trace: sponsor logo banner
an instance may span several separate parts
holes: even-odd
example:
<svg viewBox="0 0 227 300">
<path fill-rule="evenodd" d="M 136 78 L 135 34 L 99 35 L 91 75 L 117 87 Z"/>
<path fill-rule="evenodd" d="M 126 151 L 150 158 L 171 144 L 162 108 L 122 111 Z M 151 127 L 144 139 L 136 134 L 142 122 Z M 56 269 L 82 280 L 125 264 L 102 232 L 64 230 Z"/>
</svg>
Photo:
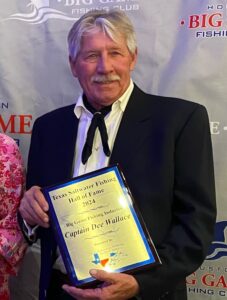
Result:
<svg viewBox="0 0 227 300">
<path fill-rule="evenodd" d="M 90 10 L 99 9 L 104 9 L 108 10 L 110 7 L 126 11 L 135 11 L 140 9 L 139 0 L 57 0 L 53 1 L 47 0 L 32 0 L 27 2 L 24 6 L 24 12 L 13 13 L 7 18 L 3 21 L 11 21 L 13 20 L 18 21 L 22 21 L 31 24 L 39 24 L 45 22 L 50 19 L 58 19 L 71 21 L 72 20 L 76 20 L 83 14 Z"/>
<path fill-rule="evenodd" d="M 216 222 L 214 240 L 211 245 L 206 260 L 202 266 L 198 270 L 192 274 L 187 278 L 187 287 L 188 293 L 191 297 L 195 296 L 199 299 L 207 299 L 207 298 L 216 300 L 221 299 L 226 299 L 227 295 L 227 267 L 226 263 L 227 251 L 227 221 Z"/>
<path fill-rule="evenodd" d="M 190 14 L 180 20 L 180 26 L 188 29 L 197 38 L 222 38 L 227 37 L 227 4 L 223 4 L 221 0 L 219 4 L 208 4 L 204 10 Z"/>
</svg>

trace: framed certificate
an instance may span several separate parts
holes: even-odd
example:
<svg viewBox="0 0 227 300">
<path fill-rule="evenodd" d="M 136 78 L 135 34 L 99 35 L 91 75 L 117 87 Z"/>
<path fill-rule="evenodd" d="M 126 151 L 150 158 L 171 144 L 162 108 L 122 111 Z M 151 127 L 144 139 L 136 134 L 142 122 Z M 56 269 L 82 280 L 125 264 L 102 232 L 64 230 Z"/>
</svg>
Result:
<svg viewBox="0 0 227 300">
<path fill-rule="evenodd" d="M 110 167 L 105 168 L 74 178 L 69 181 L 41 189 L 49 204 L 49 210 L 51 225 L 54 230 L 61 254 L 69 277 L 72 284 L 76 286 L 83 286 L 95 280 L 89 273 L 89 269 L 101 269 L 111 272 L 121 272 L 132 273 L 142 268 L 148 268 L 160 264 L 160 260 L 141 216 L 135 205 L 133 198 L 118 164 Z"/>
</svg>

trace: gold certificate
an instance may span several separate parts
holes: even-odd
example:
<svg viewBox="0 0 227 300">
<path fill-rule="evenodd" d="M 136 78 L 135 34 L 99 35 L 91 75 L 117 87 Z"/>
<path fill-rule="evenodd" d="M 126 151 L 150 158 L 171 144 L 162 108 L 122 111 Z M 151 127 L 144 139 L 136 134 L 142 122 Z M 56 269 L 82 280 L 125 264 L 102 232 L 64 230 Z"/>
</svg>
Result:
<svg viewBox="0 0 227 300">
<path fill-rule="evenodd" d="M 89 269 L 102 269 L 109 272 L 132 272 L 142 268 L 160 264 L 160 260 L 142 219 L 138 215 L 133 198 L 118 164 L 110 167 L 104 168 L 81 176 L 60 184 L 42 189 L 43 193 L 49 204 L 51 221 L 65 266 L 72 283 L 77 286 L 84 285 L 94 280 L 89 273 Z"/>
</svg>

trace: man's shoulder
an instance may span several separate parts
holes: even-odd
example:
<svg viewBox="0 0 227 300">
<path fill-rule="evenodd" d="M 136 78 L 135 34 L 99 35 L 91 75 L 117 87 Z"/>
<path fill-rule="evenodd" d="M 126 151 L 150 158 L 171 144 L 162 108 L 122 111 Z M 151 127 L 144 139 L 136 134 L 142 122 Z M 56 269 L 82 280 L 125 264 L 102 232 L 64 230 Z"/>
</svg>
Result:
<svg viewBox="0 0 227 300">
<path fill-rule="evenodd" d="M 70 105 L 58 108 L 44 114 L 36 119 L 36 123 L 45 123 L 56 122 L 60 120 L 65 120 L 65 122 L 69 118 L 75 117 L 74 110 L 75 104 L 72 104 Z"/>
<path fill-rule="evenodd" d="M 143 91 L 135 85 L 135 94 L 136 98 L 138 97 L 139 105 L 144 106 L 145 106 L 149 109 L 156 110 L 160 112 L 161 113 L 168 112 L 169 114 L 173 113 L 173 114 L 181 112 L 189 113 L 194 111 L 198 109 L 201 110 L 206 110 L 204 106 L 201 104 L 194 101 L 188 99 L 184 99 L 170 96 L 165 96 L 147 93 Z M 139 98 L 138 96 L 139 94 L 140 96 Z"/>
</svg>

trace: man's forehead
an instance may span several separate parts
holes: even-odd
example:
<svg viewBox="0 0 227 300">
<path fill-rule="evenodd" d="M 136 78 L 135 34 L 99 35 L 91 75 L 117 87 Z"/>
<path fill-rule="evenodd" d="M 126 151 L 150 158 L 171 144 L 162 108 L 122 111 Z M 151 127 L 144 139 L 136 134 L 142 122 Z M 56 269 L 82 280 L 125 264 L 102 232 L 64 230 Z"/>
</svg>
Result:
<svg viewBox="0 0 227 300">
<path fill-rule="evenodd" d="M 86 38 L 94 38 L 98 36 L 103 35 L 103 38 L 107 38 L 116 44 L 119 44 L 126 40 L 125 39 L 124 35 L 120 32 L 110 31 L 106 31 L 98 26 L 95 26 L 95 27 L 88 31 L 85 31 L 82 36 L 81 40 L 83 41 L 85 37 L 86 40 L 87 40 Z"/>
<path fill-rule="evenodd" d="M 127 48 L 126 40 L 121 36 L 123 35 L 118 34 L 118 36 L 113 38 L 102 32 L 97 32 L 93 34 L 89 33 L 87 35 L 83 35 L 81 41 L 81 51 L 82 49 L 84 50 L 92 48 L 97 48 L 97 49 L 105 47 L 105 48 L 114 49 L 121 49 L 126 47 Z"/>
</svg>

